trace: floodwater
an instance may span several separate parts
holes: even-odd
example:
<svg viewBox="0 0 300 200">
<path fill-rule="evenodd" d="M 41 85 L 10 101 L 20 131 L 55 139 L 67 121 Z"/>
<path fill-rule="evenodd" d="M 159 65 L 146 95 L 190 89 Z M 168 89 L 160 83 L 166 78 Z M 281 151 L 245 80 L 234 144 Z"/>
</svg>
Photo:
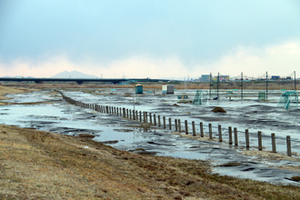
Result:
<svg viewBox="0 0 300 200">
<path fill-rule="evenodd" d="M 204 106 L 196 106 L 185 103 L 176 96 L 184 94 L 189 96 L 188 100 L 192 100 L 194 90 L 188 90 L 176 91 L 176 95 L 165 95 L 149 93 L 141 95 L 135 95 L 133 89 L 117 89 L 113 92 L 110 88 L 92 94 L 79 91 L 61 91 L 67 96 L 85 103 L 92 103 L 133 109 L 150 112 L 154 114 L 174 119 L 186 120 L 190 123 L 195 120 L 197 134 L 200 132 L 199 123 L 203 121 L 205 134 L 208 135 L 208 123 L 212 123 L 214 137 L 218 138 L 217 127 L 220 123 L 224 142 L 192 140 L 172 133 L 168 130 L 156 127 L 144 128 L 136 121 L 129 120 L 113 115 L 101 113 L 71 105 L 65 102 L 60 96 L 47 94 L 47 91 L 25 94 L 11 95 L 12 99 L 6 101 L 20 103 L 54 101 L 54 104 L 14 105 L 0 107 L 0 123 L 54 132 L 69 135 L 76 135 L 82 133 L 86 133 L 95 135 L 94 141 L 102 142 L 118 149 L 136 152 L 137 149 L 142 149 L 137 153 L 146 153 L 161 156 L 169 156 L 181 158 L 209 160 L 215 165 L 214 172 L 244 178 L 249 178 L 276 183 L 300 185 L 300 184 L 289 179 L 293 176 L 299 176 L 299 172 L 289 170 L 273 168 L 268 166 L 299 166 L 300 162 L 290 161 L 258 161 L 253 157 L 241 155 L 242 150 L 228 145 L 228 126 L 236 127 L 239 131 L 239 147 L 245 146 L 244 131 L 249 128 L 250 136 L 250 150 L 257 150 L 257 131 L 262 131 L 264 151 L 271 151 L 271 142 L 270 133 L 276 133 L 277 152 L 286 154 L 286 135 L 290 135 L 292 139 L 292 153 L 300 155 L 299 126 L 299 120 L 300 114 L 298 109 L 291 109 L 287 111 L 282 108 L 276 107 L 280 90 L 269 95 L 270 102 L 258 102 L 254 95 L 258 92 L 252 91 L 246 91 L 248 95 L 244 100 L 240 100 L 238 96 L 230 100 L 224 96 L 218 101 L 210 101 Z M 216 106 L 222 106 L 228 113 L 214 113 L 210 111 Z M 232 162 L 238 162 L 242 165 L 227 167 L 218 167 L 216 166 Z"/>
</svg>

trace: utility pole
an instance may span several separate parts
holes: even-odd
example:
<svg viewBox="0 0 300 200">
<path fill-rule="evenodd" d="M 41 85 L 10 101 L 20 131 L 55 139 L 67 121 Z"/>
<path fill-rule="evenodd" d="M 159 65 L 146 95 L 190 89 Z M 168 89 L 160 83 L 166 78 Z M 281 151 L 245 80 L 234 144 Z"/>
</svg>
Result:
<svg viewBox="0 0 300 200">
<path fill-rule="evenodd" d="M 266 72 L 266 100 L 268 100 L 268 72 Z"/>
<path fill-rule="evenodd" d="M 218 71 L 217 84 L 217 98 L 219 101 L 219 73 Z"/>
<path fill-rule="evenodd" d="M 210 73 L 210 90 L 209 95 L 211 100 L 211 96 L 212 84 L 212 73 Z"/>
<path fill-rule="evenodd" d="M 294 71 L 294 86 L 295 92 L 297 89 L 297 84 L 296 75 L 296 71 Z"/>
<path fill-rule="evenodd" d="M 241 72 L 241 99 L 243 99 L 243 72 Z"/>
</svg>

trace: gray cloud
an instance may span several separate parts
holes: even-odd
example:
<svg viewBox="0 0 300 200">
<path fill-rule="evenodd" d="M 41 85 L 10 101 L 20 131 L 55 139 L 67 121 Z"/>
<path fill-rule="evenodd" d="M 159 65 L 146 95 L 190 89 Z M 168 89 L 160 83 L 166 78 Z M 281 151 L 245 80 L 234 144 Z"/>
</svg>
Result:
<svg viewBox="0 0 300 200">
<path fill-rule="evenodd" d="M 134 56 L 143 55 L 160 58 L 172 56 L 176 56 L 189 66 L 217 59 L 240 46 L 262 46 L 296 38 L 299 38 L 300 28 L 300 10 L 298 1 L 275 1 L 271 0 L 261 1 L 241 1 L 235 0 L 225 1 L 120 1 L 29 1 L 11 1 L 5 5 L 10 8 L 2 15 L 0 37 L 0 54 L 4 62 L 21 57 L 35 59 L 45 56 L 67 55 L 73 61 L 81 61 L 85 59 L 92 59 L 96 62 L 108 63 L 114 60 Z"/>
</svg>

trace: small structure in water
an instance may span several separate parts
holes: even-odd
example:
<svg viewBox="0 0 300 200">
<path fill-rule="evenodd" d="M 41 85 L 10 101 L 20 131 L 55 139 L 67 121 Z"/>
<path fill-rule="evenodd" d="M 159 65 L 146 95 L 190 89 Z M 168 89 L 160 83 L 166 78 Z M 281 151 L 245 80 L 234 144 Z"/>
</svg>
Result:
<svg viewBox="0 0 300 200">
<path fill-rule="evenodd" d="M 188 99 L 188 95 L 178 95 L 178 99 Z"/>
<path fill-rule="evenodd" d="M 282 107 L 286 109 L 287 110 L 291 107 L 298 108 L 298 92 L 294 91 L 290 91 L 283 93 L 281 96 L 277 105 L 277 107 Z"/>
<path fill-rule="evenodd" d="M 143 94 L 143 85 L 139 84 L 138 84 L 136 85 L 135 86 L 135 93 L 138 94 Z"/>
<path fill-rule="evenodd" d="M 192 104 L 199 105 L 203 105 L 207 104 L 208 100 L 208 91 L 206 90 L 196 90 L 196 92 L 194 98 L 192 102 Z"/>
<path fill-rule="evenodd" d="M 258 100 L 266 100 L 266 93 L 264 92 L 259 92 L 258 95 Z"/>
<path fill-rule="evenodd" d="M 162 85 L 162 94 L 174 94 L 174 85 Z"/>
</svg>

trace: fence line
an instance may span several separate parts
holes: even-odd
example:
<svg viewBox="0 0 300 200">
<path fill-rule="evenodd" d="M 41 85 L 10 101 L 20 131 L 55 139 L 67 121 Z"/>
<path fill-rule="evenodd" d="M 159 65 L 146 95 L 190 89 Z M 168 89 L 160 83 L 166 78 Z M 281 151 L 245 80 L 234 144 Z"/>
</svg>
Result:
<svg viewBox="0 0 300 200">
<path fill-rule="evenodd" d="M 88 108 L 101 113 L 105 113 L 115 115 L 132 120 L 150 124 L 156 126 L 161 127 L 161 124 L 163 124 L 163 129 L 167 129 L 166 118 L 165 116 L 162 116 L 162 123 L 161 120 L 161 116 L 155 114 L 134 110 L 119 107 L 107 106 L 95 104 L 89 104 L 79 101 L 73 99 L 64 95 L 61 91 L 58 91 L 62 96 L 65 101 L 71 104 L 84 108 Z M 184 130 L 181 129 L 181 119 L 174 119 L 174 125 L 172 124 L 172 120 L 170 117 L 168 120 L 168 130 L 174 130 L 180 132 L 185 132 L 186 135 L 189 135 L 189 124 L 187 120 L 184 121 Z M 223 141 L 222 131 L 226 131 L 228 129 L 220 127 L 222 125 L 214 126 L 210 123 L 208 125 L 208 133 L 209 139 L 213 139 L 213 133 L 212 129 L 217 127 L 218 140 L 221 144 Z M 242 131 L 238 131 L 236 127 L 234 127 L 234 134 L 232 138 L 232 128 L 230 125 L 228 128 L 229 145 L 239 146 L 238 133 L 243 133 Z M 204 137 L 203 122 L 199 123 L 199 133 L 195 127 L 195 123 L 196 122 L 192 121 L 192 133 L 191 131 L 192 136 L 197 136 Z M 291 141 L 293 141 L 290 136 L 286 136 L 287 155 L 292 157 Z M 275 137 L 275 133 L 271 133 L 271 140 L 272 152 L 276 154 L 276 139 L 283 139 L 281 138 Z M 263 150 L 262 139 L 262 132 L 258 130 L 257 134 L 258 144 L 257 150 L 261 151 Z M 250 142 L 249 133 L 248 129 L 245 129 L 245 146 L 248 151 L 250 147 Z M 174 127 L 174 129 L 171 128 Z"/>
</svg>

